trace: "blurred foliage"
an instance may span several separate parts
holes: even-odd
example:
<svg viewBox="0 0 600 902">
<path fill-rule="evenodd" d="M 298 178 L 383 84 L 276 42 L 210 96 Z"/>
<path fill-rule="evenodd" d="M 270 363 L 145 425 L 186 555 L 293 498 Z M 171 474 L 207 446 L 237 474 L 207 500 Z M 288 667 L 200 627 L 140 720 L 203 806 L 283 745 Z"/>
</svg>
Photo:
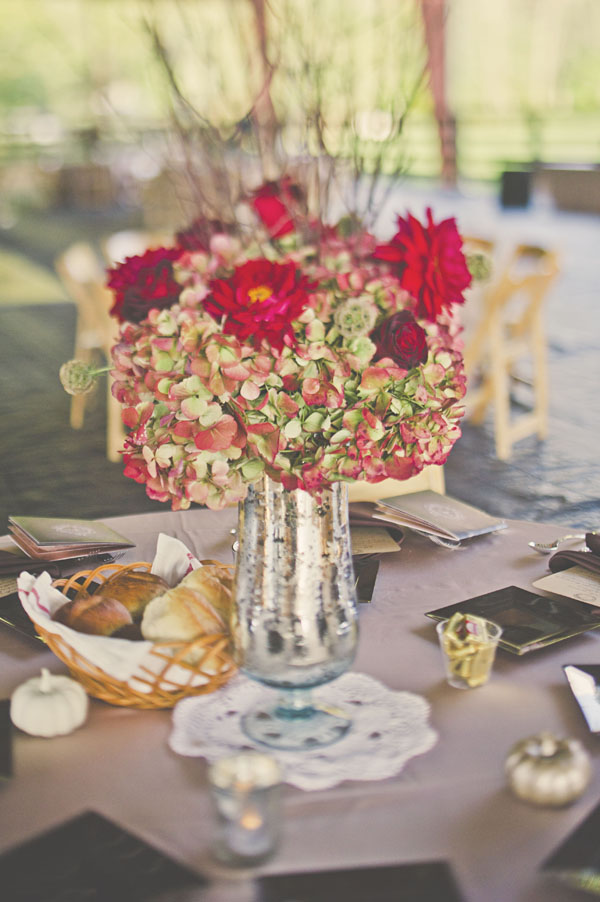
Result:
<svg viewBox="0 0 600 902">
<path fill-rule="evenodd" d="M 172 123 L 172 93 L 146 26 L 152 21 L 192 115 L 219 127 L 220 135 L 239 141 L 266 76 L 255 50 L 255 24 L 251 0 L 11 0 L 0 0 L 0 128 L 3 156 L 18 155 L 28 142 L 51 151 L 62 143 L 60 155 L 77 153 L 73 133 L 82 135 L 78 153 L 87 151 L 95 136 L 132 143 Z M 440 162 L 429 91 L 417 90 L 425 59 L 418 0 L 268 0 L 267 14 L 270 37 L 266 55 L 276 71 L 271 86 L 272 103 L 285 126 L 280 136 L 289 151 L 314 150 L 324 141 L 330 153 L 361 154 L 363 164 L 395 171 L 402 165 L 414 174 L 434 174 Z M 449 102 L 458 121 L 459 161 L 464 173 L 485 176 L 494 174 L 503 159 L 563 158 L 596 161 L 600 158 L 600 2 L 596 0 L 448 0 L 447 62 Z M 402 140 L 389 141 L 390 130 L 401 124 Z M 388 158 L 382 163 L 382 145 L 387 140 Z"/>
</svg>

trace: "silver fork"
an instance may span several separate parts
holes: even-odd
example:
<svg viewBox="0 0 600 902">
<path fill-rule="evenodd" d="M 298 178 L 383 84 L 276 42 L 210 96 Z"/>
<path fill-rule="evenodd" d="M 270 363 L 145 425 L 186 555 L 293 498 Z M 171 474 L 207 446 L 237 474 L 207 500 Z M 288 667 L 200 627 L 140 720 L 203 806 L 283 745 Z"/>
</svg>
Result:
<svg viewBox="0 0 600 902">
<path fill-rule="evenodd" d="M 575 541 L 584 540 L 586 534 L 569 534 L 556 539 L 554 541 L 545 543 L 541 542 L 530 541 L 527 545 L 542 554 L 549 554 L 557 550 L 559 545 L 570 540 Z"/>
</svg>

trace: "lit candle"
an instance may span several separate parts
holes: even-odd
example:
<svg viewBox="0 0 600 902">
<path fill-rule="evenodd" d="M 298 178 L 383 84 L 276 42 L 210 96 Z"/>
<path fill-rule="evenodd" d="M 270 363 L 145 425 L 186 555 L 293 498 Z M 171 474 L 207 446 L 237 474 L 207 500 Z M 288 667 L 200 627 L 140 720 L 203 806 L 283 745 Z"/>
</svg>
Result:
<svg viewBox="0 0 600 902">
<path fill-rule="evenodd" d="M 230 864 L 254 864 L 267 858 L 274 850 L 277 843 L 279 830 L 279 784 L 281 776 L 279 766 L 271 756 L 256 752 L 243 752 L 216 761 L 209 769 L 209 778 L 218 816 L 218 830 L 215 851 L 216 856 Z"/>
</svg>

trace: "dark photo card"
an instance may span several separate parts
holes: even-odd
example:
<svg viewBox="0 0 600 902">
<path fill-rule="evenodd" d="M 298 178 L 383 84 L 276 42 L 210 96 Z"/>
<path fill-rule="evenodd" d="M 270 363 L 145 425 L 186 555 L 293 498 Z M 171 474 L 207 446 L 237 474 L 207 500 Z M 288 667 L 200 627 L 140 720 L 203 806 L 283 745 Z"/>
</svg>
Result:
<svg viewBox="0 0 600 902">
<path fill-rule="evenodd" d="M 541 865 L 542 871 L 580 889 L 585 890 L 596 895 L 600 895 L 600 803 L 592 811 L 583 821 L 554 851 Z"/>
<path fill-rule="evenodd" d="M 435 902 L 462 902 L 462 898 L 449 865 L 443 861 L 429 862 L 323 871 L 311 873 L 298 873 L 266 876 L 258 879 L 258 902 L 342 902 Z"/>
<path fill-rule="evenodd" d="M 0 781 L 8 778 L 12 776 L 12 725 L 10 717 L 10 699 L 4 699 L 0 701 Z"/>
<path fill-rule="evenodd" d="M 516 586 L 509 586 L 428 612 L 426 616 L 439 621 L 448 619 L 457 612 L 479 616 L 494 622 L 503 628 L 499 644 L 500 648 L 520 655 L 600 627 L 600 608 L 574 599 L 542 596 Z"/>
<path fill-rule="evenodd" d="M 96 812 L 88 811 L 0 855 L 0 897 L 9 902 L 143 902 L 155 900 L 176 900 L 178 892 L 190 887 L 207 885 L 205 878 L 179 864 L 162 852 Z"/>
</svg>

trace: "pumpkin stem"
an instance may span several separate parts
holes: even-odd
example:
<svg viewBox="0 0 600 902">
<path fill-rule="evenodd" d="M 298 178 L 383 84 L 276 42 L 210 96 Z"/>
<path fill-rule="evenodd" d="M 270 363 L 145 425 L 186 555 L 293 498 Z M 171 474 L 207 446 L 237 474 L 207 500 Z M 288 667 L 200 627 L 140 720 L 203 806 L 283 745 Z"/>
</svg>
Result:
<svg viewBox="0 0 600 902">
<path fill-rule="evenodd" d="M 50 671 L 46 668 L 42 668 L 40 681 L 39 688 L 42 693 L 47 693 L 51 691 L 51 675 Z"/>
<path fill-rule="evenodd" d="M 538 737 L 540 753 L 543 757 L 551 757 L 556 754 L 558 747 L 556 738 L 551 733 L 541 733 Z"/>
</svg>

